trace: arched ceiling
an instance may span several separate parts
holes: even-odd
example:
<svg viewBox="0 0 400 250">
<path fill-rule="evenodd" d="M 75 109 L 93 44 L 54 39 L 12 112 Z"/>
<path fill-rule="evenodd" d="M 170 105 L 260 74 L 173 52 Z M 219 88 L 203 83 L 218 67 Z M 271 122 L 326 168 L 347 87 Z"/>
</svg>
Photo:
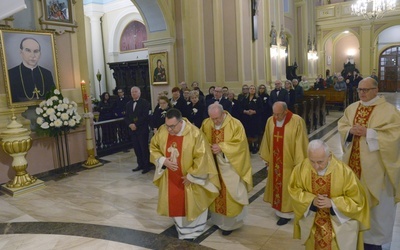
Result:
<svg viewBox="0 0 400 250">
<path fill-rule="evenodd" d="M 157 0 L 132 0 L 132 1 L 140 11 L 141 12 L 146 23 L 147 23 L 148 29 L 150 33 L 155 32 L 165 31 L 166 29 L 166 22 L 162 12 L 157 2 Z"/>
</svg>

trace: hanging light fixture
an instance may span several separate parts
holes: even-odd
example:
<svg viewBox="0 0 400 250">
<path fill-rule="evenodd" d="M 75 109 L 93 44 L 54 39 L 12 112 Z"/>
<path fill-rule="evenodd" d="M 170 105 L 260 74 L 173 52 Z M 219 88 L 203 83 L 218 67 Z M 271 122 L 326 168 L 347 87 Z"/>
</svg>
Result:
<svg viewBox="0 0 400 250">
<path fill-rule="evenodd" d="M 396 7 L 396 0 L 357 0 L 356 3 L 351 5 L 352 15 L 362 16 L 366 19 L 371 20 L 382 18 L 387 11 L 394 10 Z"/>
</svg>

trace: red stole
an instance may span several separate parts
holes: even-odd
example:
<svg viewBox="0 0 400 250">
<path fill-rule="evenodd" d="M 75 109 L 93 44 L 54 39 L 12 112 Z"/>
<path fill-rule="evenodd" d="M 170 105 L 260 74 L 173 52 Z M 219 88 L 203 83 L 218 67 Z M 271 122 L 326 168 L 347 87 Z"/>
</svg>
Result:
<svg viewBox="0 0 400 250">
<path fill-rule="evenodd" d="M 226 215 L 227 213 L 227 190 L 222 178 L 221 179 L 221 174 L 219 174 L 219 178 L 221 185 L 221 189 L 219 195 L 215 200 L 214 202 L 215 206 L 215 212 L 219 214 Z M 212 139 L 211 137 L 212 144 L 216 144 L 224 141 L 224 129 L 222 128 L 219 130 L 212 128 Z M 219 168 L 216 160 L 216 164 L 218 172 L 219 172 Z"/>
<path fill-rule="evenodd" d="M 182 217 L 186 216 L 185 207 L 185 189 L 182 178 L 183 172 L 181 165 L 182 147 L 183 140 L 183 136 L 168 135 L 168 137 L 166 149 L 165 156 L 171 160 L 174 160 L 171 158 L 176 158 L 177 163 L 179 167 L 178 171 L 173 171 L 167 168 L 168 174 L 168 193 L 169 215 L 171 217 Z"/>
<path fill-rule="evenodd" d="M 353 139 L 353 144 L 349 160 L 349 166 L 360 180 L 361 177 L 361 173 L 360 150 L 360 136 L 355 136 L 354 134 Z M 360 104 L 359 103 L 358 109 L 357 107 L 355 118 L 354 116 L 353 124 L 358 124 L 364 127 L 367 127 L 368 122 L 370 118 L 370 116 L 375 106 L 364 106 Z"/>
<path fill-rule="evenodd" d="M 294 113 L 288 111 L 286 115 L 285 120 L 282 127 L 276 127 L 276 117 L 273 118 L 274 125 L 273 140 L 273 166 L 272 164 L 273 170 L 273 179 L 272 177 L 273 185 L 273 200 L 272 207 L 280 212 L 281 210 L 283 195 L 283 162 L 284 154 L 283 156 L 284 146 L 284 134 L 285 126 L 291 119 Z"/>
<path fill-rule="evenodd" d="M 318 209 L 316 213 L 314 223 L 316 227 L 314 238 L 315 242 L 314 249 L 317 250 L 330 250 L 332 245 L 333 234 L 333 230 L 332 223 L 330 217 L 330 208 L 324 208 L 322 209 Z M 318 194 L 325 195 L 330 199 L 331 174 L 324 176 L 318 176 L 316 173 L 312 172 L 312 193 L 316 195 Z"/>
</svg>

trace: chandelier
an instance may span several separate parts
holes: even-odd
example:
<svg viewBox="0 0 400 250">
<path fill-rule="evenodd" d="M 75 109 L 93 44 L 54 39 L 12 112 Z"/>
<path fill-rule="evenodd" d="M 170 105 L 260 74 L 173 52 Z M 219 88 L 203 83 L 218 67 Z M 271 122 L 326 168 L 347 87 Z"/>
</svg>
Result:
<svg viewBox="0 0 400 250">
<path fill-rule="evenodd" d="M 362 16 L 366 19 L 372 20 L 382 18 L 387 11 L 394 10 L 396 7 L 396 0 L 357 0 L 356 3 L 351 5 L 352 15 Z"/>
</svg>

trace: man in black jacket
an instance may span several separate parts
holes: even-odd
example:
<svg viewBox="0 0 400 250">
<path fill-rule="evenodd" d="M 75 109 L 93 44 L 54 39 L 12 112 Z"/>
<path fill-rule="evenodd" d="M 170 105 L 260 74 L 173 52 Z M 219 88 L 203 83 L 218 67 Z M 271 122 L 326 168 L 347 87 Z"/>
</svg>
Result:
<svg viewBox="0 0 400 250">
<path fill-rule="evenodd" d="M 276 80 L 275 83 L 275 89 L 271 91 L 270 95 L 270 99 L 271 103 L 270 102 L 271 108 L 276 101 L 282 101 L 289 105 L 289 97 L 288 92 L 286 89 L 282 88 L 282 84 L 281 80 Z"/>
<path fill-rule="evenodd" d="M 133 146 L 137 159 L 138 166 L 131 171 L 138 171 L 142 170 L 143 175 L 151 170 L 150 165 L 149 158 L 150 156 L 148 139 L 149 141 L 149 115 L 150 105 L 148 101 L 144 99 L 140 98 L 141 92 L 139 87 L 133 86 L 131 90 L 132 101 L 129 101 L 126 106 L 126 110 L 125 121 L 129 127 L 130 131 L 131 138 L 133 142 Z"/>
<path fill-rule="evenodd" d="M 232 109 L 232 106 L 231 101 L 230 101 L 222 96 L 222 88 L 217 86 L 214 90 L 214 98 L 208 100 L 206 104 L 206 111 L 205 109 L 206 114 L 205 114 L 208 118 L 208 106 L 209 106 L 214 103 L 217 102 L 223 106 L 223 109 L 231 113 Z"/>
</svg>

